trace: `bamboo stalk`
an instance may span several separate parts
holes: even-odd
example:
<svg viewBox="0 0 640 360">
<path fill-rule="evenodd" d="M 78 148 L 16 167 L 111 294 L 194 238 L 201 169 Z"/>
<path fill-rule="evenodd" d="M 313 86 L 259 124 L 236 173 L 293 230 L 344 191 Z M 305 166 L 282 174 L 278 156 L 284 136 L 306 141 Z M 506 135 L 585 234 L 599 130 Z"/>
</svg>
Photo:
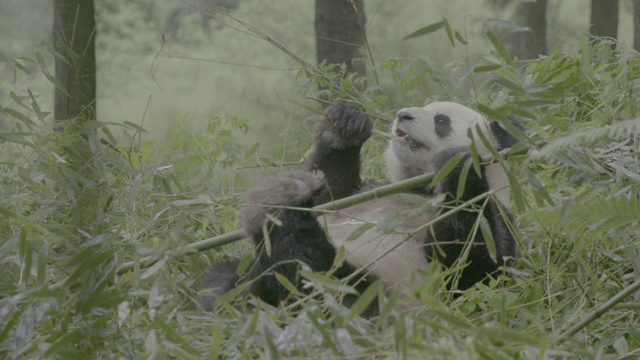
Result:
<svg viewBox="0 0 640 360">
<path fill-rule="evenodd" d="M 558 338 L 559 341 L 562 341 L 573 335 L 584 328 L 592 322 L 603 315 L 617 304 L 623 301 L 628 296 L 639 290 L 640 290 L 640 281 L 639 279 L 618 293 L 609 300 L 596 308 L 588 315 L 561 334 Z"/>
<path fill-rule="evenodd" d="M 311 209 L 312 211 L 321 213 L 329 211 L 334 211 L 358 204 L 377 198 L 408 190 L 415 187 L 426 184 L 432 180 L 435 175 L 433 172 L 379 187 L 374 189 L 320 205 Z M 242 239 L 246 236 L 240 229 L 232 232 L 196 242 L 178 249 L 169 256 L 175 258 L 190 254 L 207 250 L 237 241 Z M 117 270 L 117 274 L 121 275 L 133 269 L 137 263 L 140 268 L 145 268 L 151 266 L 162 258 L 162 256 L 153 255 L 142 258 L 137 261 L 130 261 L 124 264 Z"/>
<path fill-rule="evenodd" d="M 330 211 L 336 211 L 374 199 L 390 195 L 411 189 L 428 183 L 432 181 L 436 172 L 428 173 L 393 183 L 381 186 L 374 189 L 330 202 L 315 207 L 309 210 L 320 213 Z M 117 274 L 121 275 L 133 269 L 137 265 L 142 269 L 150 266 L 157 262 L 164 257 L 175 258 L 190 254 L 204 251 L 240 240 L 246 236 L 240 229 L 232 232 L 224 234 L 196 242 L 186 246 L 181 247 L 169 254 L 159 256 L 155 255 L 144 257 L 136 261 L 130 261 L 125 263 L 117 269 Z M 527 148 L 522 148 L 517 151 L 510 151 L 509 148 L 499 152 L 501 157 L 511 155 L 526 153 Z M 490 155 L 481 158 L 482 162 L 495 162 L 494 157 Z"/>
</svg>

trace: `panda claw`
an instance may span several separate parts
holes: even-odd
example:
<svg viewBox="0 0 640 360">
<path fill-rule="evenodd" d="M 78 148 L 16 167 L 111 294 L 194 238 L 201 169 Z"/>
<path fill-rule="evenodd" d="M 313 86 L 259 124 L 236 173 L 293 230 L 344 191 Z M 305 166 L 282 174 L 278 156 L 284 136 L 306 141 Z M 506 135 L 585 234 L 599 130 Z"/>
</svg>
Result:
<svg viewBox="0 0 640 360">
<path fill-rule="evenodd" d="M 367 115 L 354 108 L 339 103 L 331 106 L 325 110 L 325 115 L 316 125 L 314 132 L 316 141 L 326 146 L 334 148 L 340 149 L 356 145 L 360 145 L 370 137 L 373 124 Z"/>
</svg>

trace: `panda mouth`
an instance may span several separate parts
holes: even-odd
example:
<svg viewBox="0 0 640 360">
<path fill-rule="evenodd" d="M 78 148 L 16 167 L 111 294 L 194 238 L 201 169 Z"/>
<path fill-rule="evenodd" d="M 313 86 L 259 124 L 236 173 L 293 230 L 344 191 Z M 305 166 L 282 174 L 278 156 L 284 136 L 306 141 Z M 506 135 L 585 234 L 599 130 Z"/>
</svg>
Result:
<svg viewBox="0 0 640 360">
<path fill-rule="evenodd" d="M 425 147 L 425 144 L 412 138 L 409 134 L 404 131 L 398 128 L 395 132 L 396 139 L 397 139 L 405 143 L 412 149 L 420 148 L 421 147 Z"/>
</svg>

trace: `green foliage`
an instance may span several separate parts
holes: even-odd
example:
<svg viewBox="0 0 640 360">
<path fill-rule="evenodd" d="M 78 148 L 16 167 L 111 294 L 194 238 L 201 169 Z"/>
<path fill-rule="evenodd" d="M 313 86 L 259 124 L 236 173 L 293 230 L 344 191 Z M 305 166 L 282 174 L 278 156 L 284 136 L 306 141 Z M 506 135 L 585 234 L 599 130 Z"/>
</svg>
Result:
<svg viewBox="0 0 640 360">
<path fill-rule="evenodd" d="M 640 60 L 637 53 L 622 46 L 616 52 L 606 43 L 585 41 L 579 53 L 552 52 L 549 56 L 523 63 L 505 55 L 499 42 L 489 34 L 490 50 L 476 57 L 452 60 L 444 67 L 434 66 L 430 58 L 415 56 L 388 59 L 373 69 L 381 78 L 355 78 L 334 65 L 302 70 L 299 77 L 310 89 L 321 83 L 326 89 L 309 97 L 348 102 L 372 115 L 377 129 L 386 132 L 390 113 L 399 107 L 445 98 L 464 102 L 502 124 L 532 151 L 498 159 L 509 172 L 518 230 L 519 259 L 488 286 L 481 285 L 453 295 L 443 287 L 461 268 L 442 269 L 435 262 L 424 272 L 424 282 L 406 300 L 397 294 L 384 294 L 381 284 L 373 283 L 349 309 L 336 300 L 356 290 L 326 275 L 302 271 L 311 295 L 292 294 L 293 303 L 276 309 L 259 302 L 240 300 L 236 308 L 228 304 L 222 314 L 202 313 L 195 308 L 197 282 L 204 270 L 224 256 L 247 253 L 243 243 L 184 257 L 175 249 L 236 229 L 236 214 L 245 188 L 269 166 L 281 167 L 287 157 L 298 159 L 309 136 L 286 141 L 289 132 L 302 131 L 295 126 L 283 136 L 285 154 L 275 158 L 244 135 L 256 131 L 250 121 L 221 112 L 207 117 L 207 125 L 191 127 L 183 118 L 172 123 L 161 140 L 140 142 L 143 127 L 131 117 L 120 123 L 67 121 L 54 130 L 37 90 L 11 89 L 0 111 L 0 266 L 0 356 L 10 358 L 348 358 L 420 358 L 465 359 L 624 358 L 638 353 L 638 294 L 615 298 L 639 276 L 638 250 L 640 209 L 638 165 Z M 375 178 L 384 178 L 381 152 L 386 140 L 376 137 L 364 148 L 366 175 Z M 457 48 L 469 47 L 450 23 L 445 20 L 415 36 L 411 42 L 440 28 Z M 24 77 L 44 70 L 40 62 L 18 57 L 11 66 Z M 367 320 L 363 316 L 374 299 L 378 299 L 380 316 Z M 516 115 L 524 124 L 524 134 L 506 122 L 506 115 Z M 149 254 L 161 260 L 145 270 L 137 261 Z M 116 269 L 128 260 L 134 263 L 133 270 L 120 275 Z M 473 172 L 481 160 L 475 155 L 464 170 Z M 411 215 L 427 211 L 433 204 L 419 204 Z M 151 2 L 133 6 L 137 12 L 154 6 Z M 392 232 L 393 217 L 379 226 Z M 486 224 L 479 217 L 477 231 L 486 233 Z M 612 300 L 619 301 L 600 313 L 595 311 Z M 107 24 L 112 32 L 131 31 Z M 417 307 L 413 313 L 401 310 L 408 305 Z M 133 23 L 132 31 L 148 25 Z M 258 171 L 241 169 L 245 165 L 257 167 Z M 409 203 L 416 198 L 399 196 Z"/>
</svg>

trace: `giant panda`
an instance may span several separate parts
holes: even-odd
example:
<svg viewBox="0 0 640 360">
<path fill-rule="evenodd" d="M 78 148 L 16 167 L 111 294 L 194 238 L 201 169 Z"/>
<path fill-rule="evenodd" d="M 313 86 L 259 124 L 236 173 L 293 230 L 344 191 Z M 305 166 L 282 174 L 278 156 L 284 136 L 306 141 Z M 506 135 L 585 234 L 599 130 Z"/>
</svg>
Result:
<svg viewBox="0 0 640 360">
<path fill-rule="evenodd" d="M 224 294 L 241 283 L 247 283 L 245 291 L 272 305 L 278 305 L 292 295 L 273 274 L 280 274 L 304 292 L 299 273 L 301 262 L 316 272 L 329 272 L 337 278 L 345 278 L 357 271 L 362 274 L 355 287 L 362 291 L 371 280 L 379 279 L 388 291 L 407 295 L 420 284 L 423 272 L 431 261 L 439 261 L 445 266 L 452 266 L 465 253 L 466 264 L 457 281 L 457 289 L 466 289 L 494 274 L 507 261 L 515 256 L 515 240 L 510 227 L 511 221 L 508 179 L 501 164 L 485 165 L 479 175 L 473 168 L 468 170 L 461 196 L 457 197 L 459 178 L 464 166 L 463 160 L 437 184 L 421 186 L 410 190 L 414 195 L 424 197 L 425 202 L 435 198 L 442 201 L 427 211 L 411 213 L 417 205 L 395 196 L 388 196 L 318 216 L 307 209 L 323 203 L 355 194 L 380 184 L 376 181 L 368 183 L 361 179 L 361 148 L 372 132 L 372 123 L 366 114 L 343 104 L 335 104 L 328 108 L 313 128 L 313 150 L 307 162 L 307 170 L 289 172 L 265 179 L 249 191 L 246 202 L 240 212 L 240 222 L 245 233 L 255 244 L 254 256 L 244 275 L 237 275 L 238 261 L 217 265 L 205 279 L 203 287 Z M 480 130 L 496 151 L 510 147 L 518 141 L 497 122 L 490 122 L 477 112 L 461 104 L 450 102 L 434 102 L 422 107 L 410 107 L 399 110 L 391 128 L 391 138 L 384 155 L 390 181 L 395 182 L 440 169 L 458 153 L 468 159 L 473 136 L 477 152 L 482 155 L 489 152 L 477 134 Z M 448 209 L 468 201 L 489 191 L 491 195 L 483 206 L 477 204 L 432 221 Z M 495 261 L 491 256 L 478 225 L 480 217 L 484 217 L 492 233 L 495 245 Z M 396 220 L 392 230 L 372 226 L 353 240 L 350 235 L 367 223 L 376 223 L 391 218 Z M 199 299 L 203 309 L 212 310 L 216 303 L 215 296 L 205 295 Z M 337 251 L 344 247 L 345 261 L 339 268 L 332 268 Z"/>
</svg>

